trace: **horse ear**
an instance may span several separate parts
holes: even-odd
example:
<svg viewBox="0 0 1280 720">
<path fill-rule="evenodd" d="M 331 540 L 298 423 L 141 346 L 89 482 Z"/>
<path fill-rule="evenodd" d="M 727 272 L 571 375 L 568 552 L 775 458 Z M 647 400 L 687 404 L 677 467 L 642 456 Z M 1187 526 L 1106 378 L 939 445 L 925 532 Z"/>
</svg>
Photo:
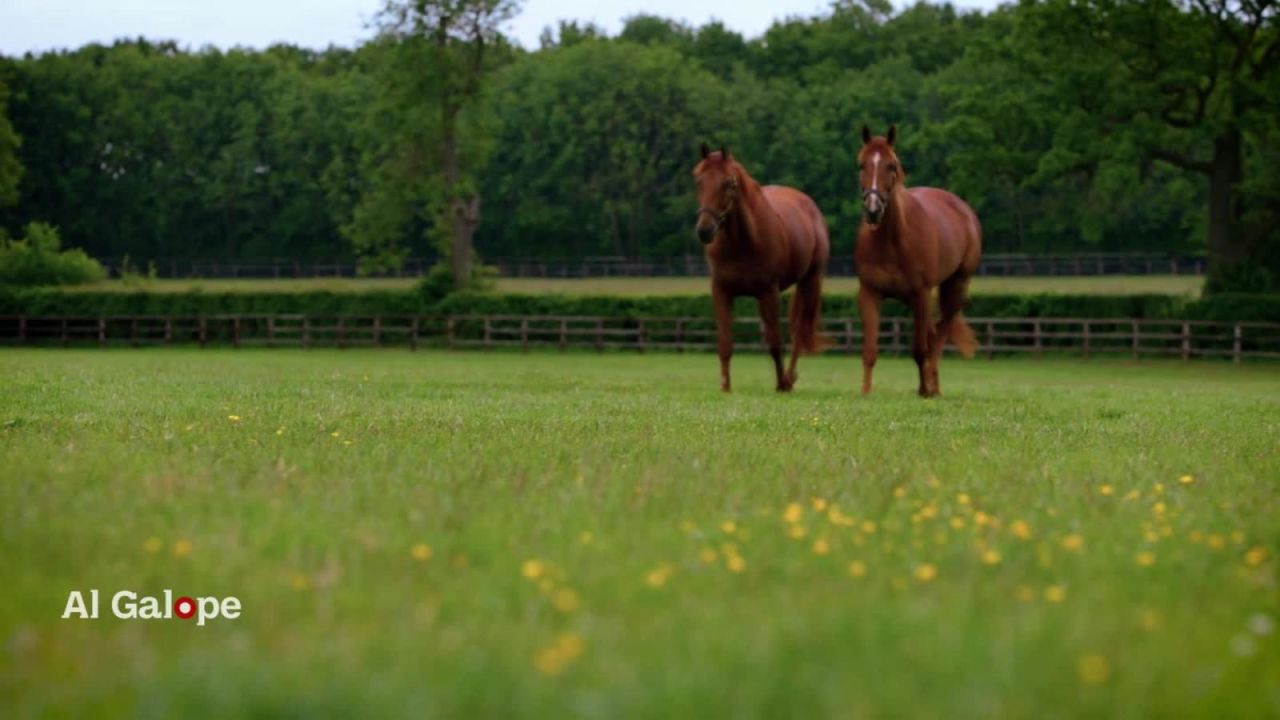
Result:
<svg viewBox="0 0 1280 720">
<path fill-rule="evenodd" d="M 868 126 L 864 124 L 861 131 L 862 139 L 864 144 L 869 144 L 872 138 L 871 132 Z"/>
<path fill-rule="evenodd" d="M 722 144 L 720 147 L 720 152 L 722 156 L 722 159 L 726 160 L 726 161 L 730 159 L 730 155 L 727 149 L 726 145 Z"/>
<path fill-rule="evenodd" d="M 888 144 L 892 147 L 894 144 L 896 137 L 896 124 L 891 124 L 886 136 Z"/>
<path fill-rule="evenodd" d="M 701 156 L 704 160 L 708 157 L 710 153 L 710 149 L 706 142 L 702 142 L 700 148 Z"/>
</svg>

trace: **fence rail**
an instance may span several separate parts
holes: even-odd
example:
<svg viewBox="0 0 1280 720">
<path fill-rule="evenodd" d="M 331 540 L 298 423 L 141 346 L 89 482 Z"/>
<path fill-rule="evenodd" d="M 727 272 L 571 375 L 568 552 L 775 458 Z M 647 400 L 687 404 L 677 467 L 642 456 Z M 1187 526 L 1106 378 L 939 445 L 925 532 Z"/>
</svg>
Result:
<svg viewBox="0 0 1280 720">
<path fill-rule="evenodd" d="M 246 314 L 187 316 L 55 316 L 33 315 L 0 316 L 0 344 L 81 346 L 210 345 L 285 347 L 377 347 L 390 346 L 487 349 L 509 347 L 527 350 L 537 347 L 637 350 L 704 351 L 715 348 L 716 334 L 714 319 L 703 317 L 654 317 L 620 318 L 585 316 L 463 315 L 337 315 Z M 1212 357 L 1280 359 L 1280 324 L 1109 318 L 969 318 L 983 354 L 1010 353 L 1151 356 L 1190 358 Z M 858 353 L 862 340 L 861 323 L 853 318 L 827 318 L 821 328 L 835 352 Z M 912 323 L 908 318 L 885 318 L 880 329 L 881 350 L 887 353 L 906 353 L 911 345 Z M 735 341 L 742 350 L 763 350 L 759 319 L 741 318 L 735 321 Z"/>
<path fill-rule="evenodd" d="M 1145 254 L 1082 253 L 1041 255 L 1019 254 L 987 254 L 979 268 L 980 275 L 1013 276 L 1160 275 L 1203 275 L 1206 267 L 1204 258 Z M 498 257 L 486 259 L 486 263 L 496 267 L 502 277 L 541 277 L 550 278 L 703 276 L 708 272 L 704 256 L 698 254 L 666 257 L 606 257 L 560 258 Z M 356 277 L 357 263 L 348 259 L 301 261 L 271 258 L 237 260 L 165 259 L 141 264 L 142 269 L 154 268 L 157 277 L 166 278 L 250 279 L 336 277 Z M 398 277 L 421 277 L 435 262 L 430 258 L 408 258 L 401 269 L 383 275 Z M 834 276 L 854 276 L 853 258 L 844 253 L 829 260 L 828 274 Z M 125 264 L 123 260 L 108 259 L 103 263 L 112 276 L 120 276 Z"/>
</svg>

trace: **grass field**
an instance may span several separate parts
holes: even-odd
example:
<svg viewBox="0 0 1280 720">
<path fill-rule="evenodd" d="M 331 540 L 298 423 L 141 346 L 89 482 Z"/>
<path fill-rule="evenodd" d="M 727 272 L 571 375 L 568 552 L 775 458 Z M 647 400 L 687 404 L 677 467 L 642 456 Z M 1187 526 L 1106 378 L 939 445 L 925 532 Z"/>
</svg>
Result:
<svg viewBox="0 0 1280 720">
<path fill-rule="evenodd" d="M 919 400 L 909 360 L 882 359 L 874 396 L 855 398 L 856 360 L 830 355 L 804 361 L 796 393 L 776 396 L 765 357 L 745 354 L 735 359 L 735 394 L 720 394 L 714 356 L 150 350 L 0 352 L 0 716 L 35 716 L 845 717 L 853 718 L 1146 717 L 1256 718 L 1279 715 L 1280 371 L 1275 366 L 1050 360 L 945 361 L 940 400 Z M 156 594 L 166 588 L 189 595 L 237 596 L 244 610 L 237 621 L 117 620 L 107 608 L 117 589 Z M 70 590 L 102 589 L 102 620 L 60 619 Z"/>
<path fill-rule="evenodd" d="M 1142 293 L 1199 296 L 1204 278 L 1195 276 L 1098 276 L 1094 277 L 980 277 L 973 280 L 972 291 L 978 293 L 1138 294 Z M 147 292 L 176 293 L 199 289 L 204 292 L 290 292 L 313 291 L 348 292 L 378 289 L 402 289 L 411 287 L 418 281 L 413 278 L 390 279 L 348 278 L 308 278 L 304 279 L 254 280 L 158 280 L 129 284 L 116 280 L 75 286 L 74 291 Z M 708 279 L 700 277 L 679 278 L 602 278 L 568 279 L 504 278 L 496 280 L 496 289 L 501 292 L 542 294 L 611 295 L 642 296 L 708 294 Z M 854 294 L 857 290 L 857 279 L 848 277 L 834 277 L 827 280 L 826 292 Z"/>
</svg>

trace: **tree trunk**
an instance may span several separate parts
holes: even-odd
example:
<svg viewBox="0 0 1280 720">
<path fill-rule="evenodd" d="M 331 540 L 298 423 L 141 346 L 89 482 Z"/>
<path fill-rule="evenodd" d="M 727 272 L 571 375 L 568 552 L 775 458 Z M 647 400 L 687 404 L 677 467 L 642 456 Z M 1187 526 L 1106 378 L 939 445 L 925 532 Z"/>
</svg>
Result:
<svg viewBox="0 0 1280 720">
<path fill-rule="evenodd" d="M 1235 187 L 1242 180 L 1242 133 L 1235 127 L 1222 132 L 1214 141 L 1214 151 L 1209 170 L 1209 232 L 1208 245 L 1211 268 L 1214 272 L 1227 269 L 1245 260 L 1247 256 L 1247 241 L 1240 229 L 1240 222 L 1244 209 Z"/>
<path fill-rule="evenodd" d="M 454 288 L 462 289 L 469 285 L 471 278 L 471 240 L 479 218 L 479 198 L 474 195 L 462 197 L 459 187 L 460 176 L 457 134 L 457 116 L 460 109 L 457 105 L 446 101 L 442 109 L 443 120 L 440 150 L 447 218 L 447 228 L 450 235 L 449 249 Z"/>
</svg>

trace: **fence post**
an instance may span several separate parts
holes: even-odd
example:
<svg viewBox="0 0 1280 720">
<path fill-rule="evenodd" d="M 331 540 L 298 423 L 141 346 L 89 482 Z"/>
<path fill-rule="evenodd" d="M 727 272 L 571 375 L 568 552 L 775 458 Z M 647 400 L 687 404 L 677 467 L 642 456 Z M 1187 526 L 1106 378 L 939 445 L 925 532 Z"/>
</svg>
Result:
<svg viewBox="0 0 1280 720">
<path fill-rule="evenodd" d="M 381 315 L 375 315 L 373 329 L 373 343 L 374 347 L 380 347 L 381 335 Z"/>
<path fill-rule="evenodd" d="M 1232 355 L 1234 364 L 1238 364 L 1241 362 L 1242 348 L 1242 324 L 1238 322 L 1234 324 L 1233 333 L 1233 348 Z"/>
<path fill-rule="evenodd" d="M 521 353 L 527 353 L 528 349 L 528 317 L 521 317 L 520 329 Z"/>
<path fill-rule="evenodd" d="M 202 314 L 199 318 L 199 328 L 198 333 L 199 347 L 204 348 L 207 342 L 207 318 Z"/>
<path fill-rule="evenodd" d="M 105 333 L 105 316 L 99 316 L 97 330 L 99 346 L 105 346 L 106 342 Z"/>
<path fill-rule="evenodd" d="M 1181 331 L 1181 357 L 1184 361 L 1189 360 L 1191 353 L 1191 348 L 1190 327 L 1188 322 L 1183 321 Z"/>
<path fill-rule="evenodd" d="M 846 319 L 843 324 L 843 327 L 845 339 L 844 345 L 846 354 L 851 354 L 853 351 L 853 323 L 851 319 Z"/>
<path fill-rule="evenodd" d="M 642 319 L 638 321 L 637 336 L 639 353 L 643 354 L 645 352 L 646 338 L 646 332 L 645 323 Z"/>
<path fill-rule="evenodd" d="M 345 335 L 345 316 L 339 316 L 337 319 L 337 347 L 340 349 L 344 347 Z"/>
<path fill-rule="evenodd" d="M 1042 330 L 1041 321 L 1039 317 L 1033 319 L 1033 351 L 1037 356 L 1042 354 L 1043 347 L 1042 344 Z"/>
<path fill-rule="evenodd" d="M 1139 356 L 1140 332 L 1139 323 L 1136 319 L 1131 321 L 1132 343 L 1132 357 L 1136 360 Z"/>
<path fill-rule="evenodd" d="M 131 319 L 130 336 L 130 344 L 133 348 L 138 346 L 138 340 L 137 336 L 138 332 L 138 319 L 135 317 Z M 66 338 L 66 321 L 64 320 L 63 324 L 64 342 Z"/>
<path fill-rule="evenodd" d="M 891 346 L 894 352 L 899 352 L 903 349 L 900 347 L 901 339 L 901 323 L 899 318 L 896 317 L 891 320 L 892 334 L 892 339 Z"/>
<path fill-rule="evenodd" d="M 416 352 L 418 344 L 419 323 L 419 319 L 416 315 L 411 319 L 410 336 L 409 338 L 411 351 Z"/>
<path fill-rule="evenodd" d="M 164 331 L 164 341 L 166 345 L 171 344 L 172 340 L 172 317 L 166 317 Z"/>
<path fill-rule="evenodd" d="M 603 318 L 599 317 L 596 320 L 596 348 L 597 352 L 604 352 L 603 328 L 604 322 Z"/>
<path fill-rule="evenodd" d="M 567 347 L 567 320 L 561 317 L 559 325 L 559 350 L 563 353 Z"/>
<path fill-rule="evenodd" d="M 1085 359 L 1090 358 L 1090 350 L 1091 338 L 1090 331 L 1091 329 L 1089 320 L 1082 320 L 1083 350 L 1082 354 Z"/>
<path fill-rule="evenodd" d="M 27 318 L 25 314 L 19 316 L 19 340 L 20 344 L 26 344 L 28 336 Z"/>
<path fill-rule="evenodd" d="M 68 344 L 68 321 L 66 317 L 63 317 L 60 322 L 61 340 L 63 346 L 66 347 Z"/>
<path fill-rule="evenodd" d="M 268 317 L 267 347 L 272 347 L 275 335 L 275 316 L 272 315 Z"/>
<path fill-rule="evenodd" d="M 452 315 L 447 318 L 446 328 L 447 330 L 447 347 L 449 350 L 453 350 L 455 345 L 455 319 Z"/>
<path fill-rule="evenodd" d="M 233 319 L 233 345 L 235 348 L 239 348 L 241 344 L 241 320 L 240 316 L 235 316 Z"/>
<path fill-rule="evenodd" d="M 684 353 L 684 318 L 677 318 L 676 323 L 675 333 L 676 353 Z"/>
<path fill-rule="evenodd" d="M 483 346 L 486 351 L 490 349 L 491 345 L 491 319 L 488 315 L 484 317 L 483 340 Z"/>
<path fill-rule="evenodd" d="M 986 322 L 986 330 L 988 354 L 988 360 L 994 359 L 995 345 L 994 326 L 994 322 L 990 320 Z"/>
<path fill-rule="evenodd" d="M 309 349 L 311 342 L 310 316 L 304 316 L 302 322 L 302 345 L 304 349 Z"/>
</svg>

